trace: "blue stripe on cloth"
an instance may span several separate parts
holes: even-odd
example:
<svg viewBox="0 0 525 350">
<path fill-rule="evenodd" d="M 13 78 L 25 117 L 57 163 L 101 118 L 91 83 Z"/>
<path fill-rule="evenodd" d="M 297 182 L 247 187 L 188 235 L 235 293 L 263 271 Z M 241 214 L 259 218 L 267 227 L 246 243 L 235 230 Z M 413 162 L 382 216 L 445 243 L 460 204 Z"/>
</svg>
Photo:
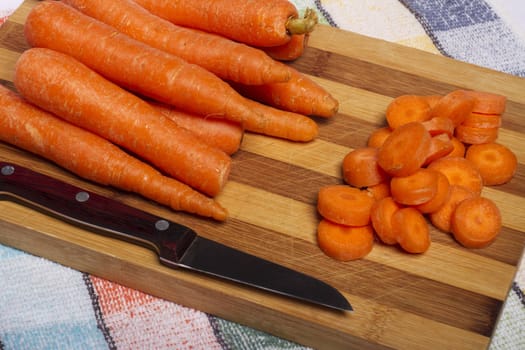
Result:
<svg viewBox="0 0 525 350">
<path fill-rule="evenodd" d="M 58 349 L 60 345 L 71 349 L 78 348 L 78 344 L 87 344 L 91 348 L 108 348 L 108 344 L 98 326 L 88 292 L 81 273 L 46 260 L 0 245 L 0 280 L 2 285 L 0 289 L 0 338 L 5 349 Z"/>
<path fill-rule="evenodd" d="M 525 77 L 525 44 L 494 11 L 484 0 L 400 0 L 416 17 L 439 50 L 445 55 L 455 59 L 518 76 Z"/>
</svg>

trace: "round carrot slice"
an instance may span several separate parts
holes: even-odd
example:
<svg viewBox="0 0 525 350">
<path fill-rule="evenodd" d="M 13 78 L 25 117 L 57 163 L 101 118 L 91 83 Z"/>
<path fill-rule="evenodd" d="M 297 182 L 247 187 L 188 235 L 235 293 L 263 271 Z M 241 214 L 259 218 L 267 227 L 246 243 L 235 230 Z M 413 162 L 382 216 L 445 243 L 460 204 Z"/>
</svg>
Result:
<svg viewBox="0 0 525 350">
<path fill-rule="evenodd" d="M 429 119 L 431 110 L 430 106 L 424 97 L 417 95 L 402 95 L 395 98 L 388 106 L 386 112 L 386 119 L 390 128 L 394 129 L 406 123 L 417 121 L 421 122 Z"/>
<path fill-rule="evenodd" d="M 435 94 L 436 95 L 424 95 L 422 96 L 427 102 L 431 108 L 433 108 L 443 96 Z"/>
<path fill-rule="evenodd" d="M 389 127 L 382 127 L 384 128 L 379 128 L 373 131 L 370 135 L 368 139 L 367 144 L 368 147 L 379 148 L 381 147 L 388 136 L 392 133 L 392 129 Z"/>
<path fill-rule="evenodd" d="M 475 102 L 475 98 L 469 95 L 463 90 L 454 90 L 441 98 L 432 109 L 431 116 L 434 117 L 445 117 L 451 119 L 456 126 L 461 124 L 472 111 Z"/>
<path fill-rule="evenodd" d="M 457 139 L 456 137 L 451 137 L 451 142 L 453 146 L 453 150 L 447 155 L 444 157 L 464 157 L 466 149 L 465 144 Z"/>
<path fill-rule="evenodd" d="M 379 200 L 383 198 L 387 197 L 391 195 L 390 188 L 390 183 L 389 181 L 385 181 L 373 186 L 369 186 L 365 189 L 370 193 L 371 193 L 376 200 Z"/>
<path fill-rule="evenodd" d="M 425 161 L 423 165 L 427 165 L 438 159 L 448 155 L 454 150 L 454 146 L 452 142 L 450 137 L 446 134 L 438 134 L 440 135 L 433 136 L 431 140 L 430 145 L 429 152 Z"/>
<path fill-rule="evenodd" d="M 502 117 L 498 114 L 485 114 L 473 112 L 463 121 L 462 125 L 471 127 L 480 128 L 500 128 L 502 121 Z"/>
<path fill-rule="evenodd" d="M 442 231 L 447 233 L 451 232 L 451 226 L 452 216 L 455 210 L 457 205 L 462 201 L 468 198 L 477 197 L 477 195 L 465 188 L 461 186 L 451 185 L 449 190 L 449 194 L 447 198 L 440 208 L 434 212 L 430 213 L 429 217 L 431 222 L 434 226 Z"/>
<path fill-rule="evenodd" d="M 429 152 L 431 136 L 421 122 L 410 122 L 399 127 L 393 130 L 379 150 L 378 157 L 378 163 L 390 176 L 406 176 L 411 174 L 418 170 L 423 164 Z"/>
<path fill-rule="evenodd" d="M 391 223 L 392 216 L 397 210 L 401 209 L 402 206 L 398 203 L 391 197 L 386 197 L 376 201 L 372 207 L 371 212 L 371 221 L 373 228 L 380 240 L 384 243 L 388 245 L 392 245 L 397 244 L 397 237 L 392 228 L 392 221 Z"/>
<path fill-rule="evenodd" d="M 516 172 L 518 163 L 516 155 L 506 146 L 496 143 L 484 143 L 486 144 L 471 145 L 466 152 L 465 158 L 474 164 L 479 171 L 485 185 L 499 185 L 510 181 Z"/>
<path fill-rule="evenodd" d="M 354 187 L 364 187 L 376 185 L 387 180 L 388 176 L 384 170 L 379 166 L 377 160 L 378 152 L 377 148 L 366 147 L 352 150 L 344 157 L 342 165 L 343 175 L 345 182 Z"/>
<path fill-rule="evenodd" d="M 328 185 L 320 189 L 318 195 L 318 201 L 317 206 L 319 214 L 324 218 L 339 224 L 351 226 L 363 226 L 369 224 L 370 220 L 370 210 L 375 200 L 371 194 L 367 191 L 356 188 L 346 185 Z"/>
<path fill-rule="evenodd" d="M 397 202 L 406 205 L 416 205 L 424 203 L 430 200 L 437 192 L 438 172 L 430 169 L 421 168 L 411 175 L 403 177 L 393 177 L 390 184 L 392 197 Z"/>
<path fill-rule="evenodd" d="M 374 237 L 371 225 L 359 226 L 347 226 L 335 223 L 323 218 L 318 224 L 317 235 L 317 241 L 320 248 L 327 256 L 340 261 L 349 261 L 363 258 L 372 250 L 374 242 Z"/>
<path fill-rule="evenodd" d="M 470 161 L 464 158 L 458 157 L 443 157 L 433 162 L 426 168 L 442 172 L 448 179 L 451 185 L 460 185 L 479 195 L 483 187 L 483 181 L 480 173 L 476 166 Z"/>
<path fill-rule="evenodd" d="M 500 232 L 502 225 L 501 213 L 495 203 L 490 199 L 482 197 L 468 198 L 458 204 L 453 214 L 451 225 L 452 232 L 455 238 L 459 243 L 468 248 L 482 248 L 491 244 Z"/>
<path fill-rule="evenodd" d="M 406 252 L 417 254 L 427 251 L 431 243 L 429 224 L 421 213 L 417 210 L 411 207 L 408 207 L 397 210 L 392 216 L 392 227 L 394 234 L 397 238 L 399 244 Z"/>
<path fill-rule="evenodd" d="M 442 117 L 437 117 L 437 116 L 423 122 L 423 124 L 432 136 L 433 136 L 445 133 L 449 136 L 453 136 L 455 126 L 453 122 L 450 118 Z"/>
<path fill-rule="evenodd" d="M 467 90 L 466 93 L 471 96 L 475 98 L 475 102 L 473 107 L 473 111 L 475 112 L 487 114 L 503 114 L 506 108 L 506 97 L 502 95 L 494 93 L 485 92 L 483 91 Z"/>
<path fill-rule="evenodd" d="M 449 196 L 450 184 L 446 176 L 440 172 L 436 172 L 437 176 L 437 190 L 435 195 L 428 201 L 421 204 L 415 206 L 416 209 L 425 214 L 431 213 L 437 211 L 445 202 Z"/>
<path fill-rule="evenodd" d="M 463 125 L 458 125 L 455 129 L 455 135 L 457 139 L 467 144 L 479 144 L 493 142 L 498 138 L 499 131 L 499 127 L 491 128 L 482 128 Z"/>
</svg>

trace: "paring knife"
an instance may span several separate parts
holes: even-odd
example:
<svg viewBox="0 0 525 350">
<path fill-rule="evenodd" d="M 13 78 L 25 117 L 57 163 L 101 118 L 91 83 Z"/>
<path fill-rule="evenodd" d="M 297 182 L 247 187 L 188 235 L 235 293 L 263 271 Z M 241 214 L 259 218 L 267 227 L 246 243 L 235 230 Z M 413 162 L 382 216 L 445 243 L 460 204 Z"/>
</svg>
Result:
<svg viewBox="0 0 525 350">
<path fill-rule="evenodd" d="M 339 310 L 352 311 L 350 303 L 336 289 L 321 281 L 301 273 L 199 236 L 190 228 L 140 210 L 103 196 L 99 195 L 12 163 L 0 162 L 0 199 L 9 199 L 38 209 L 67 221 L 79 224 L 97 233 L 125 240 L 154 250 L 159 256 L 160 262 L 167 266 L 185 268 L 287 296 Z"/>
</svg>

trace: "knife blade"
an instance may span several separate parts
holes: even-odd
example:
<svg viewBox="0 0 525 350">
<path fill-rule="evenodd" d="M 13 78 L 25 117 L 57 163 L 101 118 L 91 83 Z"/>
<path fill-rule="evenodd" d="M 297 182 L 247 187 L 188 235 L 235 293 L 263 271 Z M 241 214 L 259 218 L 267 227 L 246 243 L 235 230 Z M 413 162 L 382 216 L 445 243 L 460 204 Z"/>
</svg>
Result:
<svg viewBox="0 0 525 350">
<path fill-rule="evenodd" d="M 337 310 L 352 311 L 352 306 L 339 291 L 326 283 L 307 275 L 272 262 L 243 252 L 198 235 L 195 231 L 188 227 L 130 206 L 12 163 L 0 162 L 0 198 L 18 202 L 59 218 L 86 228 L 93 232 L 116 238 L 146 247 L 156 252 L 161 264 L 173 268 L 182 268 L 220 278 Z"/>
</svg>

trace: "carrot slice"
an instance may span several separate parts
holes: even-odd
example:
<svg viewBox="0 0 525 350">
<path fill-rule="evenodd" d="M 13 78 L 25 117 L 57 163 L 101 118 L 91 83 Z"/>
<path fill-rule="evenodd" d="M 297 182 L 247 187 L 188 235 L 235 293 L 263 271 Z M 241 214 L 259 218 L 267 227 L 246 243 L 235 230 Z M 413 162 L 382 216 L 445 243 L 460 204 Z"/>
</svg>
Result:
<svg viewBox="0 0 525 350">
<path fill-rule="evenodd" d="M 502 121 L 502 116 L 499 114 L 485 114 L 473 112 L 463 121 L 462 125 L 471 127 L 480 128 L 500 128 Z"/>
<path fill-rule="evenodd" d="M 394 129 L 404 124 L 417 121 L 422 122 L 430 119 L 430 115 L 431 109 L 428 103 L 424 97 L 417 95 L 402 95 L 395 98 L 391 101 L 386 110 L 386 119 L 390 127 Z"/>
<path fill-rule="evenodd" d="M 318 193 L 318 201 L 317 206 L 319 214 L 324 218 L 339 224 L 351 226 L 363 226 L 369 224 L 370 220 L 370 210 L 375 200 L 371 194 L 366 190 L 362 190 L 346 185 L 329 185 L 321 188 Z"/>
<path fill-rule="evenodd" d="M 472 162 L 464 158 L 456 157 L 443 157 L 431 163 L 427 168 L 430 169 L 442 172 L 448 179 L 451 185 L 460 185 L 468 189 L 474 193 L 480 194 L 483 186 L 483 181 L 480 172 Z"/>
<path fill-rule="evenodd" d="M 397 210 L 392 216 L 392 227 L 394 234 L 397 238 L 399 245 L 406 251 L 410 253 L 417 254 L 424 253 L 429 249 L 431 242 L 429 224 L 421 213 L 417 210 L 411 207 L 408 207 Z"/>
<path fill-rule="evenodd" d="M 464 157 L 466 150 L 465 144 L 453 136 L 452 138 L 451 136 L 451 141 L 453 148 L 453 150 L 447 155 L 444 157 Z"/>
<path fill-rule="evenodd" d="M 392 216 L 395 212 L 402 208 L 402 206 L 389 196 L 376 201 L 371 209 L 371 221 L 373 228 L 380 240 L 384 243 L 388 245 L 392 245 L 397 244 L 398 240 L 396 234 L 392 228 L 392 221 L 391 223 Z"/>
<path fill-rule="evenodd" d="M 433 212 L 429 214 L 430 221 L 434 226 L 444 232 L 451 233 L 451 227 L 452 217 L 458 204 L 462 201 L 468 198 L 472 198 L 478 196 L 471 191 L 461 186 L 455 185 L 451 185 L 449 190 L 449 194 L 446 200 L 443 204 L 438 210 Z"/>
<path fill-rule="evenodd" d="M 463 90 L 455 90 L 442 97 L 432 109 L 431 116 L 434 117 L 443 117 L 450 118 L 456 126 L 462 123 L 467 116 L 471 113 L 475 102 L 475 98 L 469 95 Z"/>
<path fill-rule="evenodd" d="M 406 176 L 411 174 L 418 170 L 424 163 L 429 151 L 431 136 L 421 122 L 411 122 L 398 127 L 393 130 L 392 134 L 387 138 L 379 150 L 378 157 L 378 163 L 389 175 L 396 176 Z"/>
<path fill-rule="evenodd" d="M 471 90 L 467 90 L 466 93 L 471 96 L 474 97 L 475 101 L 473 108 L 474 113 L 475 112 L 487 114 L 503 114 L 506 108 L 506 97 L 502 95 L 488 92 Z"/>
<path fill-rule="evenodd" d="M 491 244 L 500 232 L 502 225 L 502 219 L 500 211 L 494 202 L 488 198 L 480 197 L 476 197 L 463 200 L 458 204 L 454 212 L 452 220 L 451 228 L 454 238 L 465 247 L 470 248 L 482 248 Z"/>
<path fill-rule="evenodd" d="M 433 198 L 437 192 L 438 172 L 430 169 L 421 168 L 412 174 L 404 177 L 393 177 L 390 184 L 391 188 L 391 193 L 394 200 L 399 203 L 406 205 L 418 205 L 426 202 Z"/>
<path fill-rule="evenodd" d="M 318 224 L 317 235 L 317 241 L 320 248 L 327 256 L 340 261 L 348 261 L 360 259 L 370 253 L 373 248 L 374 242 L 374 237 L 371 225 L 359 226 L 347 226 L 335 223 L 323 218 Z"/>
<path fill-rule="evenodd" d="M 479 171 L 485 185 L 499 185 L 510 181 L 516 172 L 518 163 L 516 155 L 507 147 L 501 144 L 495 143 L 484 143 L 486 144 L 471 145 L 466 152 L 465 158 L 474 164 Z"/>
<path fill-rule="evenodd" d="M 420 213 L 426 214 L 431 213 L 436 211 L 444 204 L 447 199 L 449 195 L 450 188 L 450 184 L 447 178 L 444 174 L 440 172 L 436 172 L 437 176 L 437 190 L 435 195 L 428 201 L 413 207 L 422 212 Z"/>
<path fill-rule="evenodd" d="M 383 127 L 375 130 L 371 133 L 368 139 L 367 144 L 368 147 L 379 148 L 381 147 L 388 136 L 392 133 L 392 129 L 389 127 Z"/>
<path fill-rule="evenodd" d="M 454 150 L 454 146 L 450 138 L 447 134 L 441 134 L 434 136 L 431 140 L 429 152 L 425 161 L 423 165 L 427 165 L 438 159 L 448 155 Z"/>
<path fill-rule="evenodd" d="M 373 148 L 365 147 L 352 150 L 344 157 L 342 165 L 343 175 L 345 182 L 354 187 L 366 187 L 376 185 L 387 180 L 388 176 L 384 170 L 377 164 L 378 148 Z"/>
<path fill-rule="evenodd" d="M 462 125 L 458 125 L 455 130 L 455 135 L 457 139 L 467 144 L 477 144 L 493 142 L 498 138 L 499 127 L 491 128 L 484 128 L 474 127 Z"/>
<path fill-rule="evenodd" d="M 371 193 L 376 200 L 378 200 L 387 197 L 391 195 L 390 189 L 390 185 L 389 181 L 385 181 L 380 183 L 376 185 L 370 186 L 367 187 L 366 190 Z"/>
<path fill-rule="evenodd" d="M 444 96 L 435 94 L 436 95 L 424 95 L 422 96 L 427 102 L 431 108 L 435 108 L 434 107 L 439 101 L 439 100 Z"/>
<path fill-rule="evenodd" d="M 440 117 L 434 117 L 423 122 L 423 124 L 432 136 L 433 136 L 445 133 L 449 136 L 453 136 L 454 132 L 455 125 L 450 118 Z"/>
</svg>

